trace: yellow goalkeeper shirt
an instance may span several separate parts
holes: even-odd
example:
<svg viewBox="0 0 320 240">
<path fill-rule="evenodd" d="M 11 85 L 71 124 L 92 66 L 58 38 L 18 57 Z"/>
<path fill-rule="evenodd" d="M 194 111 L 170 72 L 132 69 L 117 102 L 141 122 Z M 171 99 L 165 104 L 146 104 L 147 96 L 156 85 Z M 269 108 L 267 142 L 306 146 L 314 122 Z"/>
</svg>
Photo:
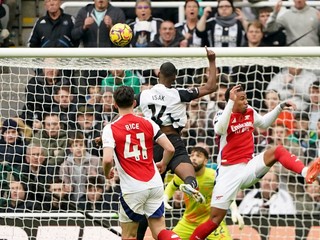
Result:
<svg viewBox="0 0 320 240">
<path fill-rule="evenodd" d="M 204 174 L 196 177 L 199 187 L 200 192 L 202 193 L 206 200 L 206 204 L 200 204 L 186 194 L 184 194 L 185 210 L 182 218 L 174 228 L 173 231 L 178 234 L 180 238 L 184 240 L 188 240 L 197 226 L 202 223 L 208 220 L 210 215 L 210 206 L 213 189 L 215 178 L 215 170 L 210 168 L 206 168 Z M 232 238 L 228 230 L 228 229 L 224 219 L 217 229 L 209 235 L 206 239 L 211 240 L 231 240 Z M 176 175 L 174 175 L 173 179 L 169 182 L 165 189 L 165 193 L 170 199 L 178 188 L 179 185 L 184 182 Z"/>
<path fill-rule="evenodd" d="M 210 204 L 211 200 L 215 177 L 215 171 L 212 169 L 206 168 L 204 174 L 196 177 L 198 182 L 199 190 L 206 199 L 206 204 L 200 204 L 186 194 L 184 194 L 185 210 L 182 218 L 188 222 L 194 224 L 199 224 L 204 222 L 209 219 L 210 208 Z M 173 179 L 169 182 L 165 189 L 165 194 L 171 199 L 174 193 L 178 188 L 179 185 L 184 183 L 177 175 L 174 175 Z"/>
</svg>

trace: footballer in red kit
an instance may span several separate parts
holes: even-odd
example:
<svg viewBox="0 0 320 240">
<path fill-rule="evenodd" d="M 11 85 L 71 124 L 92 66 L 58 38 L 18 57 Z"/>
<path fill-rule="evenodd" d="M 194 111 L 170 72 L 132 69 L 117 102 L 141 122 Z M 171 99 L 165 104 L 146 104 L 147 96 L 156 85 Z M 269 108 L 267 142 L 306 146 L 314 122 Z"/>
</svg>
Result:
<svg viewBox="0 0 320 240">
<path fill-rule="evenodd" d="M 254 150 L 253 131 L 255 127 L 265 129 L 271 126 L 282 110 L 289 110 L 296 107 L 291 101 L 285 101 L 263 116 L 257 113 L 248 103 L 247 96 L 240 84 L 227 89 L 225 97 L 227 103 L 224 110 L 218 112 L 214 120 L 214 129 L 219 138 L 219 147 L 217 176 L 211 201 L 211 211 L 209 220 L 199 225 L 194 231 L 189 240 L 204 240 L 212 232 L 216 229 L 224 218 L 230 205 L 235 198 L 238 191 L 251 186 L 260 180 L 277 161 L 285 168 L 305 177 L 307 185 L 316 180 L 320 172 L 320 158 L 315 159 L 308 168 L 294 155 L 289 152 L 281 145 L 271 147 L 256 156 L 253 156 Z"/>
<path fill-rule="evenodd" d="M 119 109 L 119 117 L 113 122 L 106 125 L 103 130 L 102 140 L 103 142 L 103 165 L 105 176 L 109 179 L 113 178 L 113 161 L 119 173 L 121 191 L 120 202 L 119 220 L 122 230 L 122 239 L 136 239 L 139 222 L 145 215 L 148 219 L 149 225 L 154 239 L 162 240 L 171 239 L 180 240 L 180 237 L 171 231 L 166 229 L 164 215 L 164 207 L 163 198 L 164 192 L 162 180 L 160 173 L 164 172 L 175 151 L 173 146 L 165 134 L 162 133 L 159 126 L 150 119 L 134 115 L 133 109 L 136 104 L 134 97 L 134 92 L 132 88 L 127 86 L 120 86 L 114 93 L 115 107 Z M 162 160 L 156 164 L 153 159 L 153 147 L 154 141 L 164 148 Z"/>
</svg>

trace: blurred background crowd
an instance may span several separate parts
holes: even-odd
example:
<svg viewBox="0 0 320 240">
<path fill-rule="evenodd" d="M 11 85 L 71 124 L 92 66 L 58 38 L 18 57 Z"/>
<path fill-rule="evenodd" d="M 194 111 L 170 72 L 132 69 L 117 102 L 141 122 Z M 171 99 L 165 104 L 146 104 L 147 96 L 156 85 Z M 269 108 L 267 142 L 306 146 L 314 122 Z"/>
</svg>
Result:
<svg viewBox="0 0 320 240">
<path fill-rule="evenodd" d="M 157 84 L 158 69 L 140 70 L 121 69 L 117 70 L 62 70 L 54 68 L 54 60 L 46 59 L 52 68 L 35 69 L 25 87 L 25 104 L 12 115 L 2 118 L 0 137 L 0 182 L 1 186 L 0 212 L 61 211 L 73 211 L 77 209 L 92 211 L 117 211 L 120 191 L 117 177 L 111 181 L 105 181 L 101 162 L 102 152 L 100 137 L 103 127 L 117 115 L 112 98 L 114 89 L 122 85 L 132 86 L 136 94 Z M 137 0 L 133 8 L 121 8 L 113 6 L 108 0 L 96 0 L 78 10 L 75 16 L 63 12 L 61 0 L 44 0 L 44 14 L 37 19 L 28 38 L 26 46 L 20 46 L 13 40 L 15 8 L 15 0 L 3 2 L 4 16 L 0 7 L 0 17 L 6 17 L 8 21 L 3 23 L 0 39 L 1 47 L 114 47 L 108 36 L 111 26 L 119 22 L 129 24 L 133 31 L 133 39 L 127 47 L 210 47 L 319 46 L 320 24 L 320 14 L 318 8 L 309 6 L 305 0 L 292 0 L 292 7 L 284 7 L 281 1 L 274 1 L 274 7 L 236 8 L 232 0 L 219 0 L 216 7 L 200 7 L 198 1 L 190 0 L 184 1 L 185 20 L 179 23 L 177 9 L 152 8 L 150 0 Z M 181 134 L 189 151 L 193 146 L 201 146 L 208 151 L 210 157 L 208 168 L 214 165 L 217 153 L 213 128 L 213 119 L 216 112 L 225 106 L 224 92 L 233 84 L 242 84 L 246 91 L 250 105 L 261 114 L 267 113 L 283 100 L 290 99 L 298 106 L 295 112 L 283 111 L 273 126 L 266 130 L 258 129 L 255 135 L 255 153 L 259 153 L 272 145 L 281 144 L 299 157 L 306 165 L 315 158 L 320 156 L 320 72 L 316 70 L 288 67 L 249 65 L 219 67 L 218 90 L 211 95 L 190 102 L 187 106 L 188 122 Z M 237 200 L 241 214 L 288 214 L 320 212 L 320 191 L 319 180 L 307 186 L 302 178 L 293 175 L 277 165 L 260 183 L 247 191 L 239 192 Z M 177 87 L 199 86 L 206 81 L 207 68 L 179 69 L 176 83 Z M 177 192 L 171 205 L 178 209 L 184 209 L 181 193 Z M 136 108 L 136 114 L 142 113 Z M 262 2 L 253 0 L 249 3 Z M 4 68 L 2 72 L 8 74 Z"/>
</svg>

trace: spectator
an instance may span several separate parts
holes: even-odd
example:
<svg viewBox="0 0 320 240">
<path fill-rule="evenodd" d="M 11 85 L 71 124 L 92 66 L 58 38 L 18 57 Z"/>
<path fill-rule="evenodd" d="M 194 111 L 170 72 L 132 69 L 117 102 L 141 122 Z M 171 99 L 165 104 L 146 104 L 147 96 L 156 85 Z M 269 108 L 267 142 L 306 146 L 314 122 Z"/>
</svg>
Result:
<svg viewBox="0 0 320 240">
<path fill-rule="evenodd" d="M 9 15 L 8 23 L 7 24 L 6 28 L 11 32 L 12 32 L 12 28 L 17 16 L 17 0 L 3 0 L 2 2 L 8 6 L 9 10 L 7 14 Z"/>
<path fill-rule="evenodd" d="M 280 10 L 282 5 L 282 1 L 280 0 L 276 4 L 273 12 L 268 20 L 266 30 L 270 32 L 276 31 L 282 27 L 285 29 L 287 38 L 286 43 L 287 46 L 319 46 L 320 24 L 319 19 L 319 15 L 318 10 L 314 8 L 307 5 L 306 0 L 294 0 L 294 6 L 279 17 L 278 14 Z"/>
<path fill-rule="evenodd" d="M 306 109 L 308 100 L 310 100 L 309 95 L 309 88 L 312 83 L 317 80 L 316 75 L 312 72 L 304 69 L 298 68 L 288 67 L 290 68 L 285 68 L 279 73 L 272 78 L 268 86 L 267 85 L 267 90 L 273 89 L 277 90 L 280 96 L 280 100 L 288 99 L 292 101 L 296 104 L 298 110 L 302 110 Z"/>
<path fill-rule="evenodd" d="M 304 154 L 303 150 L 298 143 L 289 140 L 290 132 L 288 128 L 287 128 L 285 124 L 279 122 L 272 127 L 270 132 L 269 135 L 269 144 L 272 145 L 276 146 L 277 145 L 281 145 L 285 147 L 288 151 L 297 156 L 300 160 L 304 162 Z M 289 171 L 286 172 L 289 173 Z"/>
<path fill-rule="evenodd" d="M 263 41 L 266 45 L 267 46 L 285 46 L 286 44 L 286 35 L 284 29 L 285 28 L 280 28 L 276 31 L 271 32 L 267 31 L 266 30 L 267 22 L 271 13 L 273 12 L 272 8 L 268 7 L 263 7 L 258 9 L 258 18 L 259 22 L 263 25 L 263 31 L 264 35 L 263 37 Z"/>
<path fill-rule="evenodd" d="M 79 199 L 79 205 L 78 203 L 79 208 L 85 211 L 100 212 L 108 211 L 108 212 L 112 211 L 117 212 L 118 208 L 119 200 L 115 194 L 106 193 L 105 188 L 105 184 L 106 186 L 105 180 L 103 176 L 91 176 L 90 178 L 89 176 L 86 186 L 86 191 L 84 195 Z"/>
<path fill-rule="evenodd" d="M 303 112 L 299 112 L 295 114 L 295 129 L 291 135 L 289 136 L 289 140 L 294 143 L 299 145 L 303 150 L 305 159 L 306 161 L 305 163 L 306 165 L 311 161 L 317 156 L 317 149 L 316 145 L 317 139 L 317 134 L 315 131 L 309 130 L 309 117 L 307 113 Z"/>
<path fill-rule="evenodd" d="M 28 41 L 28 46 L 31 47 L 78 47 L 79 42 L 72 39 L 71 32 L 74 26 L 74 16 L 64 13 L 61 7 L 61 0 L 45 0 L 44 3 L 46 11 L 46 15 L 38 19 L 34 26 Z"/>
<path fill-rule="evenodd" d="M 234 8 L 232 0 L 218 0 L 218 10 L 215 18 L 211 18 L 207 20 L 212 10 L 208 5 L 204 10 L 204 12 L 197 24 L 197 35 L 200 37 L 205 37 L 208 33 L 209 45 L 211 47 L 234 47 L 241 46 L 244 40 L 244 32 L 247 28 L 247 22 L 241 10 Z"/>
<path fill-rule="evenodd" d="M 162 22 L 160 26 L 159 33 L 155 36 L 153 41 L 149 43 L 148 47 L 186 47 L 186 41 L 181 33 L 177 32 L 174 26 L 174 23 L 168 20 Z"/>
<path fill-rule="evenodd" d="M 11 41 L 10 37 L 12 29 L 11 27 L 12 21 L 10 21 L 12 18 L 10 11 L 13 3 L 14 4 L 15 4 L 15 0 L 9 1 L 11 4 L 10 5 L 6 4 L 9 9 L 9 12 L 7 12 L 5 7 L 3 1 L 0 2 L 0 19 L 2 19 L 3 18 L 8 20 L 8 24 L 6 25 L 2 25 L 2 23 L 0 23 L 0 47 L 13 47 L 14 45 L 15 44 Z M 15 17 L 14 15 L 13 17 Z"/>
<path fill-rule="evenodd" d="M 57 83 L 61 81 L 60 76 L 61 72 L 57 69 L 49 68 L 44 68 L 40 74 L 33 77 L 29 80 L 26 89 L 26 103 L 23 108 L 22 114 L 20 116 L 25 122 L 27 125 L 33 129 L 38 129 L 41 121 L 43 120 L 43 116 L 44 112 L 51 112 L 51 106 L 53 101 L 52 97 L 54 93 L 54 87 Z"/>
<path fill-rule="evenodd" d="M 159 28 L 160 30 L 160 25 L 163 20 L 159 18 L 156 18 L 152 16 L 151 2 L 150 0 L 138 0 L 136 1 L 135 12 L 136 16 L 135 21 L 132 22 L 128 25 L 132 28 L 133 32 L 133 38 L 131 41 L 130 45 L 133 47 L 147 47 L 149 43 L 153 41 L 156 34 L 158 34 Z"/>
<path fill-rule="evenodd" d="M 97 140 L 100 139 L 102 128 L 102 126 L 100 122 L 96 121 L 95 108 L 91 105 L 88 104 L 84 105 L 80 105 L 78 106 L 76 128 L 77 130 L 81 131 L 85 138 L 85 144 L 86 148 L 89 152 L 91 154 L 95 156 L 102 156 L 102 150 Z"/>
<path fill-rule="evenodd" d="M 43 208 L 45 211 L 54 212 L 68 212 L 74 210 L 75 210 L 75 206 L 73 206 L 70 195 L 70 188 L 57 176 L 55 176 L 52 182 L 53 183 L 49 183 L 47 188 L 50 192 L 47 192 L 47 201 L 43 203 Z"/>
<path fill-rule="evenodd" d="M 269 171 L 265 175 L 261 180 L 259 189 L 254 189 L 245 195 L 239 206 L 239 212 L 242 214 L 295 214 L 296 210 L 294 204 L 293 199 L 289 193 L 285 189 L 279 188 L 279 181 L 278 176 L 275 172 Z"/>
<path fill-rule="evenodd" d="M 281 145 L 291 153 L 298 157 L 298 159 L 305 163 L 304 151 L 298 143 L 293 142 L 289 140 L 289 133 L 288 128 L 283 124 L 279 123 L 274 125 L 269 132 L 268 139 L 268 143 L 267 141 L 265 148 L 260 152 L 264 151 L 270 147 L 275 146 Z M 279 174 L 281 184 L 287 184 L 288 190 L 289 188 L 290 193 L 295 193 L 300 190 L 296 187 L 301 183 L 305 183 L 304 179 L 300 176 L 295 175 L 290 171 L 285 168 L 280 164 L 275 164 L 274 169 L 278 175 Z"/>
<path fill-rule="evenodd" d="M 112 88 L 108 87 L 106 87 L 104 93 L 103 91 L 102 96 L 100 100 L 100 104 L 98 110 L 98 116 L 97 120 L 101 122 L 102 126 L 105 126 L 106 124 L 111 122 L 117 114 L 115 111 L 113 103 L 113 92 Z"/>
<path fill-rule="evenodd" d="M 52 112 L 59 114 L 59 117 L 61 122 L 65 129 L 63 130 L 68 130 L 72 129 L 74 130 L 76 126 L 75 122 L 77 107 L 76 108 L 78 98 L 74 97 L 72 93 L 71 86 L 67 83 L 61 83 L 54 87 L 54 91 L 52 108 Z"/>
<path fill-rule="evenodd" d="M 110 70 L 110 74 L 105 78 L 102 81 L 102 87 L 111 87 L 113 91 L 120 86 L 124 86 L 123 85 L 132 87 L 134 90 L 135 94 L 138 94 L 140 91 L 140 80 L 138 76 L 131 70 L 125 70 L 121 69 L 123 70 Z"/>
<path fill-rule="evenodd" d="M 3 121 L 1 129 L 0 146 L 0 162 L 6 162 L 12 171 L 20 172 L 22 163 L 23 163 L 23 158 L 25 151 L 25 144 L 23 139 L 21 135 L 19 134 L 18 130 L 18 126 L 17 122 L 10 118 Z"/>
<path fill-rule="evenodd" d="M 19 179 L 20 178 L 11 176 L 11 178 L 9 182 L 9 191 L 7 195 L 5 193 L 5 200 L 0 207 L 0 212 L 13 213 L 18 213 L 31 212 L 31 211 L 36 209 L 40 209 L 40 206 L 36 203 L 28 199 L 28 194 L 29 192 L 27 184 Z"/>
<path fill-rule="evenodd" d="M 24 165 L 23 163 L 21 171 L 24 180 L 28 182 L 28 186 L 30 191 L 28 196 L 30 200 L 39 202 L 43 202 L 45 199 L 46 186 L 51 183 L 54 175 L 57 171 L 58 166 L 53 166 L 47 165 L 46 150 L 42 147 L 38 145 L 32 143 L 27 146 Z"/>
<path fill-rule="evenodd" d="M 59 115 L 56 113 L 48 113 L 50 114 L 45 114 L 43 122 L 43 129 L 36 133 L 31 141 L 36 145 L 41 146 L 46 149 L 47 164 L 49 165 L 56 166 L 60 165 L 63 161 L 66 154 L 67 140 L 67 136 L 66 131 L 63 130 L 63 125 L 60 121 Z"/>
<path fill-rule="evenodd" d="M 305 110 L 309 115 L 310 120 L 309 123 L 309 129 L 312 130 L 316 130 L 317 128 L 317 123 L 320 119 L 320 80 L 316 80 L 318 81 L 313 82 L 310 87 L 309 90 L 310 98 L 310 102 L 308 105 L 307 109 Z"/>
<path fill-rule="evenodd" d="M 85 96 L 86 104 L 89 104 L 95 107 L 100 102 L 101 98 L 101 86 L 97 85 L 89 85 L 87 90 L 88 94 Z"/>
<path fill-rule="evenodd" d="M 199 18 L 199 8 L 200 8 L 199 4 L 197 0 L 186 0 L 185 3 L 184 7 L 185 13 L 185 21 L 178 23 L 175 25 L 176 31 L 181 33 L 185 38 L 187 41 L 187 47 L 201 47 L 208 46 L 207 39 L 206 37 L 201 38 L 196 35 L 196 26 L 198 22 Z"/>
<path fill-rule="evenodd" d="M 280 100 L 280 96 L 278 92 L 275 90 L 271 89 L 266 91 L 265 92 L 264 102 L 267 108 L 267 112 L 269 112 L 273 110 L 281 101 Z M 278 115 L 278 116 L 275 122 L 275 124 L 283 124 L 285 125 L 287 129 L 289 134 L 291 134 L 293 131 L 294 125 L 293 127 L 294 119 L 294 115 L 292 112 L 285 110 Z"/>
<path fill-rule="evenodd" d="M 261 47 L 265 46 L 265 43 L 263 41 L 263 26 L 260 22 L 256 21 L 255 21 L 248 24 L 248 29 L 246 33 L 246 39 L 247 41 L 242 45 L 245 47 Z"/>
<path fill-rule="evenodd" d="M 297 196 L 296 207 L 298 212 L 304 213 L 308 213 L 317 214 L 320 212 L 320 181 L 319 179 L 310 184 L 308 184 L 304 186 L 304 190 L 301 194 Z"/>
<path fill-rule="evenodd" d="M 125 23 L 125 16 L 123 11 L 119 8 L 115 7 L 110 4 L 109 0 L 94 0 L 94 4 L 89 4 L 84 7 L 80 9 L 76 17 L 75 24 L 71 34 L 72 34 L 72 38 L 78 41 L 82 41 L 83 47 L 110 47 L 114 46 L 109 38 L 109 34 L 110 30 L 114 24 L 119 23 Z"/>
<path fill-rule="evenodd" d="M 317 143 L 316 143 L 318 151 L 317 149 L 317 156 L 320 157 L 320 119 L 318 119 L 317 126 L 317 131 L 316 129 L 317 135 Z"/>
<path fill-rule="evenodd" d="M 254 107 L 256 111 L 260 112 L 261 109 L 265 109 L 264 103 L 263 99 L 264 97 L 263 93 L 267 88 L 270 82 L 274 77 L 280 70 L 280 68 L 276 66 L 249 65 L 240 65 L 232 68 L 232 72 L 230 75 L 230 82 L 233 84 L 240 84 L 246 89 L 247 97 L 249 104 Z"/>
<path fill-rule="evenodd" d="M 204 141 L 209 144 L 212 145 L 213 143 L 211 138 L 209 138 L 208 130 L 206 125 L 208 120 L 207 107 L 207 103 L 205 99 L 203 97 L 202 99 L 198 98 L 191 101 L 187 106 L 187 115 L 188 119 L 185 128 L 182 129 L 181 134 L 187 142 L 184 144 L 187 146 L 193 146 L 200 140 Z"/>
<path fill-rule="evenodd" d="M 66 160 L 62 163 L 60 167 L 60 171 L 59 175 L 61 176 L 63 183 L 71 185 L 72 192 L 71 199 L 74 201 L 78 201 L 81 196 L 85 193 L 85 185 L 89 176 L 97 176 L 103 173 L 101 161 L 98 157 L 91 155 L 87 150 L 85 143 L 85 139 L 82 133 L 76 131 L 75 134 L 69 141 L 68 145 L 71 153 L 67 156 Z"/>
</svg>

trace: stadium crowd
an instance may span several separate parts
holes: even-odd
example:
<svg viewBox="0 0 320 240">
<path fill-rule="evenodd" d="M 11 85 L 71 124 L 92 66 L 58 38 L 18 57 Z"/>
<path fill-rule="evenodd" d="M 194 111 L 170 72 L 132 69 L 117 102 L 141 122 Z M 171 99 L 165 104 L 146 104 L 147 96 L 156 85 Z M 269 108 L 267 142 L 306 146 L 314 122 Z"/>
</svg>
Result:
<svg viewBox="0 0 320 240">
<path fill-rule="evenodd" d="M 101 136 L 103 127 L 117 117 L 117 111 L 114 107 L 112 95 L 117 86 L 132 86 L 136 95 L 156 84 L 159 69 L 141 70 L 108 70 L 104 71 L 69 71 L 52 68 L 35 69 L 35 73 L 25 87 L 26 104 L 13 116 L 2 120 L 0 136 L 0 190 L 0 212 L 73 211 L 80 209 L 87 211 L 118 211 L 119 179 L 106 180 L 103 174 Z M 185 22 L 177 22 L 175 12 L 153 9 L 150 0 L 136 0 L 135 9 L 122 9 L 115 7 L 107 0 L 97 0 L 79 10 L 76 17 L 62 12 L 60 0 L 45 0 L 46 15 L 40 18 L 35 24 L 28 43 L 28 47 L 114 47 L 108 36 L 111 25 L 125 21 L 133 30 L 133 39 L 128 47 L 210 47 L 319 46 L 320 22 L 318 9 L 306 5 L 306 0 L 295 0 L 292 8 L 283 8 L 280 1 L 275 4 L 274 8 L 242 9 L 234 8 L 232 0 L 219 0 L 216 10 L 210 7 L 201 8 L 196 0 L 185 0 Z M 263 115 L 271 111 L 282 101 L 290 99 L 298 106 L 295 112 L 283 111 L 268 130 L 258 129 L 255 133 L 255 155 L 274 145 L 282 145 L 307 165 L 320 154 L 320 72 L 300 68 L 254 65 L 242 66 L 227 66 L 218 68 L 218 91 L 187 103 L 187 125 L 180 133 L 189 151 L 195 146 L 201 146 L 208 151 L 208 169 L 214 165 L 218 151 L 213 124 L 215 113 L 225 107 L 225 92 L 230 85 L 241 84 L 246 91 L 249 103 L 256 111 Z M 237 201 L 241 214 L 273 214 L 320 213 L 320 188 L 319 179 L 311 185 L 306 185 L 303 178 L 292 174 L 279 165 L 275 165 L 273 171 L 264 176 L 263 181 L 250 189 L 238 193 Z M 183 88 L 199 86 L 206 82 L 207 69 L 179 69 L 175 85 Z M 182 197 L 176 192 L 177 198 L 168 202 L 175 208 L 184 209 L 184 203 L 171 202 Z M 135 108 L 136 114 L 141 115 L 141 109 Z"/>
</svg>

